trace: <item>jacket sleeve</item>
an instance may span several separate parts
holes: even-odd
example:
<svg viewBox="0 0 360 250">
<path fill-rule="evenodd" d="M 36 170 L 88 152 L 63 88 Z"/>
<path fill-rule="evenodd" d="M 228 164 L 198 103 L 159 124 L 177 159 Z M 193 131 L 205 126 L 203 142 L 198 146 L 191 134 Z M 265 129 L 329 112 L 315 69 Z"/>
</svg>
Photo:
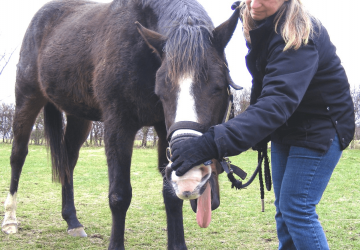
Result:
<svg viewBox="0 0 360 250">
<path fill-rule="evenodd" d="M 269 47 L 268 51 L 267 64 L 263 81 L 261 93 L 256 103 L 249 106 L 246 111 L 225 123 L 218 125 L 214 127 L 214 139 L 218 150 L 219 156 L 234 156 L 252 147 L 283 125 L 295 111 L 299 105 L 311 81 L 317 70 L 319 58 L 315 44 L 310 40 L 308 45 L 302 46 L 297 50 L 290 49 L 284 52 L 284 43 L 279 43 Z"/>
</svg>

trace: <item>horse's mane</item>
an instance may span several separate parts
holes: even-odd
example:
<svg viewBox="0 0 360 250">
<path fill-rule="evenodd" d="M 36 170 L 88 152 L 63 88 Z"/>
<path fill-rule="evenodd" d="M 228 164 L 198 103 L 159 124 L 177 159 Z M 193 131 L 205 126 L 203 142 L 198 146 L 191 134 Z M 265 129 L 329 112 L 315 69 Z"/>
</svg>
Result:
<svg viewBox="0 0 360 250">
<path fill-rule="evenodd" d="M 168 60 L 168 76 L 170 81 L 177 82 L 179 78 L 190 74 L 197 79 L 206 69 L 206 62 L 205 53 L 206 49 L 211 43 L 212 32 L 214 28 L 212 21 L 201 5 L 195 0 L 137 0 L 145 7 L 151 7 L 158 17 L 158 32 L 167 37 L 168 39 L 164 49 Z"/>
</svg>

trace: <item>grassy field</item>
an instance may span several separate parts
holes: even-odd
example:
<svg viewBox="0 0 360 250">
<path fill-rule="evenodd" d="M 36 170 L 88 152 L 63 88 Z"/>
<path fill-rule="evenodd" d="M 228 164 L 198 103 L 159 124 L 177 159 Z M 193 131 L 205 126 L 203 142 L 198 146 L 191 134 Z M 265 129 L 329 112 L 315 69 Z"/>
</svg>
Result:
<svg viewBox="0 0 360 250">
<path fill-rule="evenodd" d="M 107 249 L 110 235 L 111 219 L 107 195 L 108 186 L 107 169 L 103 148 L 82 148 L 75 172 L 74 182 L 75 202 L 79 219 L 85 227 L 88 238 L 72 238 L 66 234 L 67 224 L 61 219 L 61 186 L 51 182 L 51 169 L 45 146 L 30 146 L 28 155 L 22 174 L 19 187 L 17 216 L 20 223 L 18 235 L 6 235 L 0 232 L 0 249 Z M 222 175 L 220 179 L 221 193 L 221 206 L 213 212 L 212 221 L 208 229 L 200 229 L 197 224 L 195 215 L 192 211 L 188 202 L 184 202 L 184 222 L 186 242 L 189 249 L 277 249 L 278 244 L 274 218 L 275 213 L 273 192 L 265 192 L 265 213 L 261 212 L 260 196 L 258 182 L 254 182 L 248 189 L 239 191 L 231 188 L 226 176 Z M 134 149 L 132 168 L 133 199 L 127 214 L 125 241 L 126 249 L 166 249 L 166 221 L 162 193 L 162 179 L 157 170 L 156 149 Z M 331 249 L 360 249 L 360 150 L 345 150 L 339 164 L 336 168 L 329 185 L 317 209 L 320 220 L 326 232 Z M 3 205 L 8 192 L 10 177 L 9 157 L 11 148 L 10 144 L 0 144 L 0 218 L 4 216 Z M 251 174 L 256 166 L 257 153 L 250 151 L 233 158 L 233 162 Z"/>
</svg>

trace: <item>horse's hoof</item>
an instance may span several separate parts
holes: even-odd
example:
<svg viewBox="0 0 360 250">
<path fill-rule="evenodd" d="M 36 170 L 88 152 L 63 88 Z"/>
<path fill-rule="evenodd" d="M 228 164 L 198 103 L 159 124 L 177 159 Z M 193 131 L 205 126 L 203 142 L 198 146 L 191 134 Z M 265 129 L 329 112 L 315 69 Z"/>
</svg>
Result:
<svg viewBox="0 0 360 250">
<path fill-rule="evenodd" d="M 18 227 L 17 223 L 11 223 L 3 225 L 2 226 L 2 231 L 6 234 L 14 234 L 18 232 Z"/>
<path fill-rule="evenodd" d="M 79 227 L 77 228 L 71 229 L 67 231 L 69 235 L 73 236 L 74 237 L 87 237 L 87 235 L 85 231 L 84 232 L 84 227 Z"/>
</svg>

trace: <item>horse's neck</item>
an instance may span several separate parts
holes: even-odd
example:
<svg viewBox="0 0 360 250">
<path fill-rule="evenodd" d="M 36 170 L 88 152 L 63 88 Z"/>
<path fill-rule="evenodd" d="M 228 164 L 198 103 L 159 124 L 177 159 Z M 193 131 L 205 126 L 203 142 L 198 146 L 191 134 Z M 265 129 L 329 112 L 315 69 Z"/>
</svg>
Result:
<svg viewBox="0 0 360 250">
<path fill-rule="evenodd" d="M 117 6 L 121 6 L 126 4 L 131 1 L 134 1 L 132 0 L 114 0 L 112 1 L 114 5 L 115 3 Z"/>
<path fill-rule="evenodd" d="M 195 23 L 193 24 L 207 27 L 210 31 L 214 28 L 211 20 L 204 8 L 195 0 L 129 0 L 132 1 L 137 1 L 141 2 L 144 7 L 150 7 L 158 17 L 158 22 L 159 32 L 166 36 L 168 35 L 167 32 L 172 32 L 172 29 L 176 27 L 176 26 L 189 24 L 188 21 L 191 20 Z"/>
<path fill-rule="evenodd" d="M 163 35 L 167 35 L 167 32 L 171 32 L 171 28 L 184 24 L 188 24 L 188 20 L 192 20 L 194 25 L 197 25 L 205 27 L 210 30 L 214 29 L 212 21 L 203 7 L 195 0 L 113 0 L 112 5 L 113 8 L 119 8 L 131 3 L 145 7 L 150 7 L 154 12 L 158 18 L 158 22 L 159 32 L 163 34 Z"/>
</svg>

